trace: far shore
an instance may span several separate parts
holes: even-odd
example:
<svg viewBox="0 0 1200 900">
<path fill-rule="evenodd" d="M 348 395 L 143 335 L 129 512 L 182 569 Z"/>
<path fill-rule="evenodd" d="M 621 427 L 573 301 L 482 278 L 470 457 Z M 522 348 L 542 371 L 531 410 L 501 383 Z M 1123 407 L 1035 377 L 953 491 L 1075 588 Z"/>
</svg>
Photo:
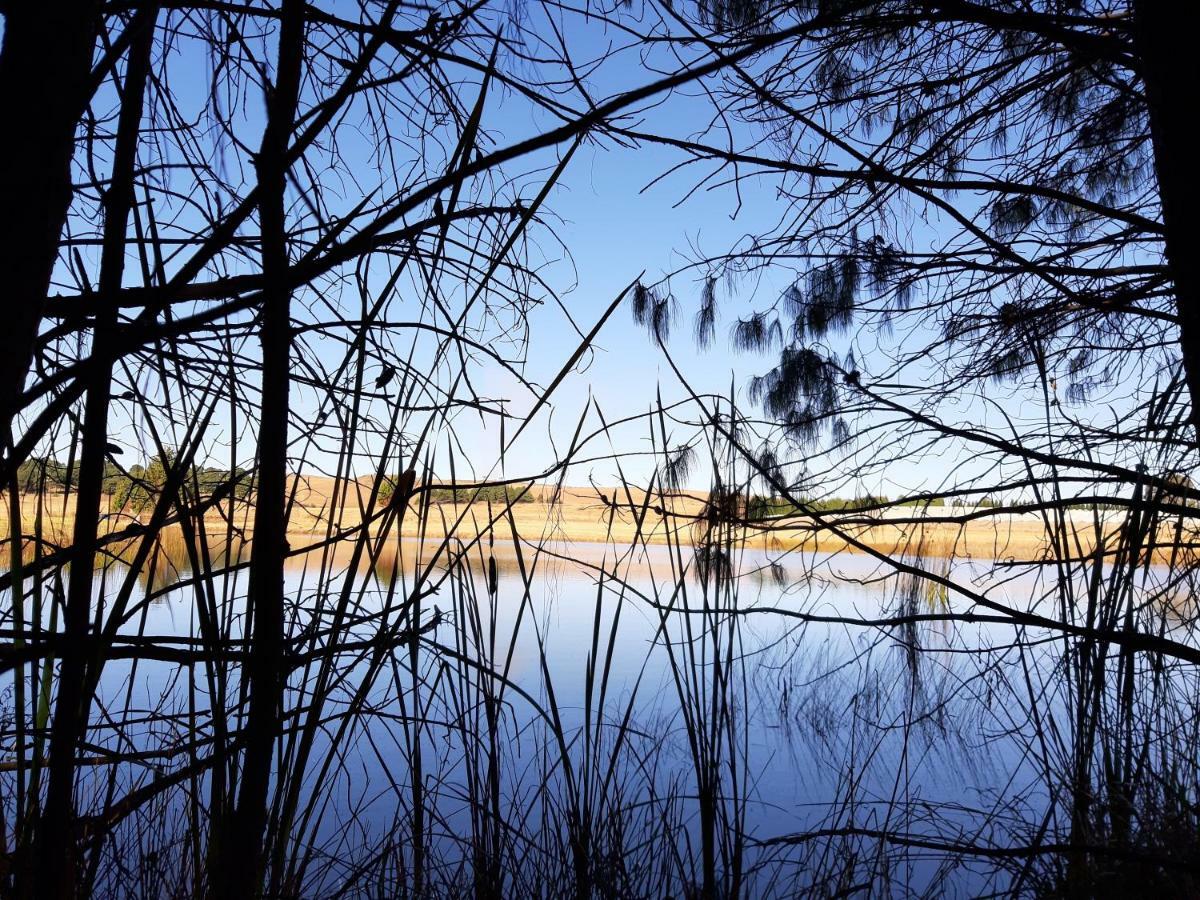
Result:
<svg viewBox="0 0 1200 900">
<path fill-rule="evenodd" d="M 1031 561 L 1091 555 L 1102 537 L 1105 547 L 1115 547 L 1119 524 L 1079 513 L 1068 517 L 1057 548 L 1045 522 L 1036 515 L 980 510 L 963 517 L 962 510 L 936 508 L 924 513 L 913 507 L 884 515 L 855 513 L 827 514 L 822 521 L 789 519 L 786 523 L 762 523 L 746 530 L 745 547 L 777 552 L 880 553 L 913 557 Z M 630 545 L 635 543 L 691 545 L 703 532 L 704 495 L 684 492 L 665 508 L 634 489 L 566 487 L 559 491 L 539 485 L 529 492 L 533 499 L 513 503 L 509 509 L 502 503 L 433 503 L 422 521 L 415 500 L 400 519 L 400 536 L 440 542 L 448 533 L 466 542 L 492 529 L 498 542 L 511 542 L 514 529 L 523 541 Z M 395 512 L 378 505 L 368 511 L 370 482 L 349 482 L 351 496 L 346 497 L 346 482 L 335 492 L 333 479 L 305 476 L 295 487 L 287 528 L 292 547 L 311 545 L 361 530 L 364 519 L 374 534 L 387 522 L 395 533 Z M 26 540 L 35 533 L 40 513 L 42 539 L 57 546 L 69 545 L 74 519 L 72 505 L 61 492 L 22 496 L 21 509 Z M 207 511 L 203 522 L 209 537 L 225 536 L 232 525 L 240 539 L 251 539 L 252 506 L 244 501 Z M 1198 536 L 1194 524 L 1188 523 L 1177 545 L 1174 530 L 1163 529 L 1154 552 L 1156 561 L 1166 562 L 1172 555 L 1194 553 Z M 102 524 L 102 533 L 112 533 L 148 521 L 149 515 L 110 510 Z M 6 509 L 0 513 L 0 528 L 9 533 Z"/>
</svg>

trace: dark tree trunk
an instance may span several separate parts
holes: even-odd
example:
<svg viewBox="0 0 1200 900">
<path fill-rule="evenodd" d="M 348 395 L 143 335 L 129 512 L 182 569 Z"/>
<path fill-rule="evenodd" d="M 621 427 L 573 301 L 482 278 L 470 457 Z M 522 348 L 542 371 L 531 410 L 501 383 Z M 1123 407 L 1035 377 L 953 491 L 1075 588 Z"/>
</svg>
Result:
<svg viewBox="0 0 1200 900">
<path fill-rule="evenodd" d="M 1191 222 L 1200 206 L 1200 195 L 1195 167 L 1196 145 L 1194 135 L 1200 103 L 1200 56 L 1196 45 L 1200 27 L 1200 7 L 1193 3 L 1170 3 L 1163 0 L 1138 0 L 1134 3 L 1136 48 L 1145 87 L 1165 234 L 1165 254 L 1175 290 L 1183 364 L 1192 404 L 1191 422 L 1200 431 L 1200 259 Z"/>
<path fill-rule="evenodd" d="M 89 94 L 90 70 L 98 20 L 98 3 L 63 0 L 11 0 L 0 4 L 4 19 L 4 40 L 0 55 L 0 119 L 6 131 L 0 142 L 0 197 L 4 198 L 3 226 L 0 230 L 0 270 L 3 274 L 4 327 L 0 329 L 0 437 L 6 445 L 30 364 L 62 230 L 72 193 L 70 171 L 75 131 Z"/>
<path fill-rule="evenodd" d="M 50 739 L 47 796 L 37 838 L 37 896 L 69 897 L 75 895 L 79 870 L 74 830 L 75 752 L 87 722 L 91 700 L 86 690 L 88 657 L 86 640 L 90 622 L 94 558 L 108 440 L 107 428 L 112 367 L 97 372 L 86 397 L 72 545 L 79 551 L 70 568 L 64 625 L 65 641 Z M 128 223 L 134 195 L 134 175 L 141 118 L 154 36 L 155 11 L 143 10 L 134 20 L 137 31 L 131 47 L 122 96 L 114 151 L 112 179 L 103 199 L 105 213 L 99 285 L 102 296 L 118 289 L 123 279 Z M 114 338 L 116 323 L 115 305 L 97 313 L 93 344 L 94 352 L 102 355 Z"/>
<path fill-rule="evenodd" d="M 245 727 L 246 743 L 237 805 L 227 834 L 217 836 L 219 865 L 210 885 L 215 896 L 234 898 L 255 896 L 259 893 L 272 759 L 285 686 L 283 661 L 284 601 L 284 564 L 286 556 L 286 476 L 291 332 L 285 204 L 288 147 L 295 120 L 303 58 L 304 28 L 304 0 L 284 0 L 279 40 L 279 59 L 275 86 L 267 88 L 267 121 L 257 162 L 262 263 L 264 283 L 261 319 L 262 381 L 257 483 L 247 602 L 253 618 L 253 646 L 251 660 L 244 671 L 249 687 L 249 709 Z"/>
</svg>

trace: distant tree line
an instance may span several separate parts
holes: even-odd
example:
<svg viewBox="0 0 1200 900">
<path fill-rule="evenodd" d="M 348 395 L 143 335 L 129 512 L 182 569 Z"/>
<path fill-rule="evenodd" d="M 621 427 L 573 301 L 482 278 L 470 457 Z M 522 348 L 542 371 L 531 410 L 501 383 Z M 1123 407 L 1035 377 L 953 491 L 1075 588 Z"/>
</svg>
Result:
<svg viewBox="0 0 1200 900">
<path fill-rule="evenodd" d="M 430 503 L 456 503 L 483 502 L 506 503 L 533 502 L 536 498 L 529 492 L 509 485 L 485 486 L 467 486 L 457 487 L 429 487 Z"/>
<path fill-rule="evenodd" d="M 867 495 L 849 499 L 836 497 L 823 499 L 801 498 L 796 502 L 779 497 L 752 496 L 747 505 L 747 518 L 751 521 L 758 521 L 769 518 L 815 512 L 819 513 L 855 511 L 879 507 L 889 503 L 887 496 Z"/>
<path fill-rule="evenodd" d="M 480 502 L 509 503 L 532 502 L 536 499 L 531 492 L 511 485 L 477 485 L 466 484 L 455 486 L 430 486 L 426 488 L 431 503 L 463 503 Z M 383 503 L 390 502 L 399 476 L 385 476 L 381 482 L 378 492 L 378 502 Z"/>
<path fill-rule="evenodd" d="M 959 498 L 911 498 L 900 500 L 893 500 L 886 496 L 869 494 L 849 499 L 837 497 L 821 499 L 800 497 L 797 503 L 782 497 L 753 496 L 748 503 L 748 517 L 750 521 L 760 521 L 764 519 L 810 513 L 829 513 L 861 511 L 889 506 L 911 508 L 943 508 L 947 506 L 963 506 L 984 509 L 997 508 L 999 504 L 992 498 L 986 497 L 970 500 Z"/>
<path fill-rule="evenodd" d="M 133 464 L 127 471 L 110 459 L 105 460 L 100 492 L 110 498 L 110 508 L 140 513 L 147 508 L 165 485 L 174 454 L 169 452 L 164 456 L 156 456 L 145 464 Z M 215 467 L 193 465 L 184 480 L 183 493 L 192 501 L 212 496 L 223 489 L 238 499 L 245 499 L 250 493 L 250 473 L 241 467 L 233 470 Z M 68 490 L 79 483 L 79 462 L 65 463 L 53 457 L 28 459 L 18 467 L 17 480 L 19 489 L 24 492 L 44 490 Z"/>
</svg>

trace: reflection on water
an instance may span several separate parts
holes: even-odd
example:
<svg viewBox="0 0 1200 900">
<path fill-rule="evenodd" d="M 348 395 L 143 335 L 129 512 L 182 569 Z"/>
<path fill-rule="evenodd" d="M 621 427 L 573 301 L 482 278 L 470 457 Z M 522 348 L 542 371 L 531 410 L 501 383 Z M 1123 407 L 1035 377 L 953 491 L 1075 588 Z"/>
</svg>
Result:
<svg viewBox="0 0 1200 900">
<path fill-rule="evenodd" d="M 327 763 L 306 776 L 296 826 L 326 860 L 387 851 L 408 872 L 419 849 L 426 882 L 450 890 L 488 873 L 508 896 L 532 889 L 551 858 L 568 862 L 584 840 L 595 878 L 621 896 L 651 896 L 712 880 L 753 897 L 835 891 L 859 880 L 902 893 L 970 896 L 1009 885 L 1014 867 L 967 855 L 955 859 L 878 839 L 879 833 L 951 838 L 983 834 L 989 846 L 1023 845 L 1050 821 L 1060 777 L 1044 765 L 1058 751 L 1036 743 L 1072 720 L 1059 644 L 992 622 L 920 621 L 921 613 L 957 609 L 950 592 L 925 580 L 890 575 L 867 556 L 809 556 L 782 561 L 749 550 L 736 559 L 737 580 L 719 579 L 675 547 L 619 551 L 604 545 L 443 547 L 410 539 L 364 547 L 306 546 L 294 537 L 286 577 L 295 665 L 291 681 L 297 726 L 319 683 L 328 709 L 307 753 Z M 119 766 L 126 790 L 179 763 L 178 747 L 213 740 L 218 722 L 237 722 L 238 667 L 193 665 L 114 659 L 99 689 L 100 707 L 153 711 L 132 724 L 97 723 L 95 746 L 140 751 L 162 761 Z M 101 591 L 134 577 L 149 599 L 126 624 L 125 633 L 198 642 L 207 613 L 233 641 L 243 632 L 244 544 L 189 554 L 184 542 L 163 541 L 134 576 L 114 551 Z M 940 571 L 1019 607 L 1041 603 L 1036 573 L 1001 580 L 988 566 L 956 561 Z M 302 651 L 323 645 L 335 623 L 363 639 L 328 676 Z M 104 804 L 110 769 L 83 775 L 85 803 Z M 163 822 L 187 832 L 187 801 L 179 794 Z M 420 637 L 384 644 L 378 636 L 398 622 Z M 339 876 L 334 865 L 312 891 L 332 890 Z M 851 627 L 848 618 L 882 622 L 874 627 Z"/>
</svg>

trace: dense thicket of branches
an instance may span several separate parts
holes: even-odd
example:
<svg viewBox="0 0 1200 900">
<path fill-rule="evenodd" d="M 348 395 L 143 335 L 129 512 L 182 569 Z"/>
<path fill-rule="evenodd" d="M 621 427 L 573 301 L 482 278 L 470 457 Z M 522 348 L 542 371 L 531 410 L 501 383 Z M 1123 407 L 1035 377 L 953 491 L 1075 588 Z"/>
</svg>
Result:
<svg viewBox="0 0 1200 900">
<path fill-rule="evenodd" d="M 737 489 L 773 494 L 777 528 L 790 523 L 853 537 L 854 523 L 804 499 L 850 488 L 893 496 L 875 511 L 959 498 L 1000 499 L 988 509 L 918 518 L 956 523 L 1034 514 L 1044 526 L 1047 555 L 1033 566 L 1040 588 L 1014 596 L 876 552 L 888 568 L 931 576 L 974 609 L 1065 634 L 1060 683 L 1073 691 L 1060 720 L 1034 699 L 1028 715 L 1054 720 L 1070 762 L 1063 807 L 1073 843 L 1173 844 L 1179 827 L 1176 810 L 1193 809 L 1194 744 L 1174 745 L 1167 735 L 1193 721 L 1190 701 L 1163 720 L 1162 696 L 1186 697 L 1192 677 L 1193 531 L 1186 512 L 1194 503 L 1199 395 L 1195 260 L 1183 250 L 1197 187 L 1184 171 L 1187 150 L 1183 130 L 1200 89 L 1200 73 L 1187 43 L 1198 21 L 1192 8 L 1136 0 L 894 3 L 704 2 L 689 10 L 666 9 L 651 31 L 702 44 L 719 56 L 805 21 L 822 27 L 725 68 L 710 84 L 715 124 L 686 138 L 623 130 L 625 137 L 678 147 L 706 184 L 734 182 L 746 198 L 777 194 L 779 223 L 647 290 L 662 299 L 693 278 L 702 284 L 695 333 L 702 344 L 713 340 L 722 300 L 736 312 L 730 339 L 736 348 L 764 353 L 773 363 L 748 389 L 762 415 L 715 425 L 742 448 L 752 478 Z M 1083 896 L 1158 879 L 1144 869 L 1112 879 L 1111 867 L 1076 853 L 1058 888 Z M 1171 612 L 1132 588 L 1137 570 L 1165 562 L 1164 582 L 1184 605 Z M 1180 640 L 1165 671 L 1155 643 L 1164 634 Z M 763 285 L 782 287 L 763 303 Z"/>
<path fill-rule="evenodd" d="M 4 475 L 11 532 L 4 625 L 13 723 L 5 736 L 15 776 L 5 801 L 6 885 L 21 896 L 133 890 L 122 873 L 131 845 L 113 836 L 127 818 L 148 825 L 147 813 L 185 786 L 204 795 L 205 827 L 193 823 L 192 887 L 222 897 L 301 890 L 312 798 L 302 790 L 327 723 L 322 703 L 352 665 L 338 654 L 355 627 L 374 622 L 376 647 L 409 646 L 421 629 L 420 587 L 391 589 L 381 611 L 356 613 L 354 578 L 335 589 L 333 558 L 321 563 L 324 605 L 302 605 L 284 586 L 284 560 L 299 553 L 284 537 L 297 471 L 325 467 L 345 492 L 360 472 L 407 472 L 382 506 L 364 497 L 364 524 L 347 531 L 332 521 L 318 546 L 349 546 L 351 573 L 377 556 L 414 490 L 412 472 L 447 438 L 455 415 L 503 416 L 502 404 L 477 394 L 473 380 L 492 366 L 534 391 L 521 375 L 526 312 L 550 296 L 537 275 L 540 207 L 578 144 L 605 119 L 695 76 L 683 70 L 597 104 L 579 91 L 562 50 L 523 30 L 552 16 L 552 7 L 522 15 L 483 2 L 436 10 L 401 2 L 308 4 L 5 3 L 0 112 L 10 125 L 0 161 L 9 226 L 0 244 L 10 322 L 3 335 Z M 155 591 L 137 589 L 168 538 L 179 542 L 193 573 L 197 644 L 147 636 L 147 654 L 199 666 L 207 702 L 191 712 L 186 738 L 156 746 L 135 708 L 114 709 L 99 695 L 130 628 L 143 628 Z M 511 139 L 492 123 L 505 96 L 546 125 Z M 90 746 L 115 755 L 101 779 L 81 779 L 80 754 Z M 159 760 L 149 781 L 129 774 L 138 753 Z M 118 559 L 126 564 L 114 594 L 101 586 Z M 159 468 L 119 463 L 128 448 Z M 223 534 L 210 534 L 212 512 L 220 512 Z M 247 558 L 236 549 L 251 534 Z"/>
<path fill-rule="evenodd" d="M 1192 515 L 1200 370 L 1200 275 L 1185 236 L 1194 193 L 1186 124 L 1197 88 L 1194 13 L 1148 0 L 570 4 L 223 2 L 2 3 L 0 190 L 10 212 L 0 252 L 10 322 L 0 337 L 0 409 L 9 555 L 0 582 L 2 889 L 16 896 L 639 895 L 890 891 L 915 851 L 934 855 L 940 885 L 956 867 L 990 867 L 980 883 L 1015 892 L 1195 891 L 1200 863 Z M 551 628 L 531 610 L 549 549 L 519 537 L 512 511 L 539 474 L 561 487 L 569 465 L 616 430 L 589 405 L 556 465 L 534 474 L 464 459 L 455 426 L 466 415 L 497 422 L 502 442 L 526 426 L 479 386 L 491 371 L 526 391 L 535 417 L 599 331 L 582 332 L 549 387 L 526 380 L 528 313 L 559 298 L 543 264 L 558 251 L 546 204 L 583 143 L 667 147 L 681 158 L 665 183 L 721 187 L 778 224 L 612 301 L 600 324 L 625 300 L 665 356 L 678 296 L 698 294 L 694 336 L 708 346 L 731 318 L 731 344 L 767 359 L 745 398 L 691 393 L 640 417 L 659 462 L 643 491 L 600 492 L 602 514 L 635 523 L 636 544 L 585 568 L 596 583 L 581 710 L 559 702 L 548 660 Z M 751 834 L 751 683 L 741 622 L 769 613 L 785 635 L 750 658 L 800 647 L 805 628 L 846 627 L 872 646 L 844 662 L 793 651 L 779 709 L 835 707 L 853 747 L 819 826 L 788 834 Z M 1003 724 L 1029 782 L 978 806 L 866 795 L 871 759 L 903 781 L 922 728 L 944 729 L 950 709 Z M 902 527 L 1030 517 L 1041 523 L 1047 552 L 1031 564 L 933 559 L 919 540 L 893 554 L 860 538 L 883 515 Z M 653 627 L 642 644 L 665 658 L 687 783 L 660 774 L 668 735 L 636 721 L 639 674 L 628 697 L 609 687 L 626 605 L 637 603 Z M 810 552 L 812 538 L 838 538 L 873 561 L 862 585 L 895 585 L 896 608 L 877 615 L 820 606 L 829 559 Z M 329 514 L 300 547 L 287 530 L 307 471 L 330 476 Z M 655 527 L 670 537 L 651 588 L 631 578 L 635 552 Z M 409 560 L 398 536 L 405 516 L 427 538 L 435 521 L 470 525 Z M 502 605 L 495 533 L 515 544 L 513 608 Z M 512 675 L 519 636 L 534 631 L 538 691 Z M 788 601 L 764 607 L 740 586 L 765 580 Z M 901 675 L 875 667 L 871 648 L 900 646 Z M 688 90 L 686 130 L 655 104 Z M 777 540 L 768 562 L 745 562 L 749 536 Z M 595 91 L 588 77 L 616 69 L 619 92 Z M 851 669 L 861 676 L 833 701 L 821 694 Z M 688 511 L 687 486 L 707 475 L 711 486 Z M 186 608 L 185 623 L 164 626 L 163 609 Z"/>
</svg>

